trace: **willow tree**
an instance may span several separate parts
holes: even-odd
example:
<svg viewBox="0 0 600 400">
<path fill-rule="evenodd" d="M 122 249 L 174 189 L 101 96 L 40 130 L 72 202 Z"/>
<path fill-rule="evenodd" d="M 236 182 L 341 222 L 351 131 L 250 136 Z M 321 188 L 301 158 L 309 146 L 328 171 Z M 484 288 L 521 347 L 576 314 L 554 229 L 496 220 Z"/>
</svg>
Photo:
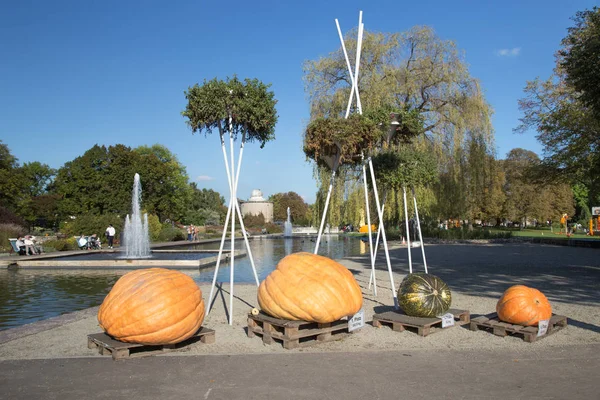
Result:
<svg viewBox="0 0 600 400">
<path fill-rule="evenodd" d="M 363 109 L 368 110 L 385 108 L 399 110 L 411 115 L 417 114 L 422 124 L 422 135 L 414 141 L 430 146 L 440 161 L 440 169 L 455 161 L 454 154 L 466 146 L 466 138 L 475 132 L 491 148 L 493 144 L 493 133 L 490 118 L 493 111 L 485 99 L 478 80 L 470 75 L 463 54 L 453 41 L 440 39 L 429 26 L 417 26 L 406 32 L 398 33 L 380 33 L 365 31 L 363 36 L 360 75 L 358 82 Z M 344 113 L 352 86 L 342 47 L 319 60 L 309 60 L 304 63 L 304 74 L 305 88 L 310 104 L 311 121 L 324 117 L 339 117 Z M 350 32 L 344 38 L 349 54 L 357 47 L 356 32 Z M 327 178 L 317 170 L 322 183 Z M 457 175 L 453 178 L 457 181 L 461 178 Z"/>
</svg>

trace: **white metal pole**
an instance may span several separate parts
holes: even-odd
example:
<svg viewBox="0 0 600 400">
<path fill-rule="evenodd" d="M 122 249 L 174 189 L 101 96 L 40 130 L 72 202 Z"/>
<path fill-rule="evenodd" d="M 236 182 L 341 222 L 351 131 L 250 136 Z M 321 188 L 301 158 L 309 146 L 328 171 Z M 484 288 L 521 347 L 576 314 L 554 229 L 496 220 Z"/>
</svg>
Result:
<svg viewBox="0 0 600 400">
<path fill-rule="evenodd" d="M 350 111 L 351 104 L 353 99 L 354 91 L 354 74 L 352 73 L 352 69 L 349 60 L 343 37 L 339 23 L 337 19 L 335 19 L 336 24 L 343 51 L 347 65 L 348 70 L 351 81 L 351 91 L 350 96 L 347 107 L 345 118 L 348 118 Z"/>
<path fill-rule="evenodd" d="M 223 230 L 222 237 L 221 241 L 215 270 L 211 287 L 211 290 L 209 298 L 209 302 L 212 303 L 212 298 L 219 268 L 223 250 L 231 213 L 232 209 L 232 203 L 230 200 Z M 231 181 L 230 172 L 228 164 L 228 160 L 226 152 L 225 143 L 223 138 L 223 134 L 221 134 L 221 146 L 223 154 L 226 172 L 228 178 L 228 182 L 231 190 Z M 208 313 L 210 313 L 210 307 Z"/>
<path fill-rule="evenodd" d="M 337 169 L 339 158 L 336 154 L 334 162 L 331 179 L 327 194 L 325 206 L 323 212 L 322 218 L 319 229 L 314 254 L 318 254 L 319 246 L 323 231 L 325 221 L 327 214 L 329 204 L 332 191 L 336 173 Z"/>
<path fill-rule="evenodd" d="M 246 247 L 253 271 L 255 279 L 257 286 L 259 286 L 259 281 L 255 265 L 250 247 L 243 220 L 243 218 L 238 201 L 237 202 L 237 195 L 235 198 L 235 206 L 240 223 L 241 228 Z M 234 183 L 235 192 L 237 193 L 237 190 L 241 168 L 242 159 L 246 136 L 244 131 L 241 143 L 239 156 L 238 161 L 237 171 L 235 176 Z"/>
<path fill-rule="evenodd" d="M 415 210 L 415 213 L 417 221 L 417 225 L 419 233 L 419 237 L 421 245 L 421 249 L 422 253 L 425 272 L 426 273 L 428 273 L 427 266 L 426 258 L 425 254 L 424 245 L 421 229 L 419 216 L 418 211 L 416 196 L 414 188 L 414 186 L 411 186 Z"/>
<path fill-rule="evenodd" d="M 234 292 L 234 285 L 235 243 L 235 212 L 232 207 L 231 230 L 231 244 L 230 267 L 230 274 L 229 319 L 229 325 L 232 325 Z M 232 116 L 230 112 L 229 117 L 230 139 L 230 151 L 232 172 L 233 174 L 234 160 L 234 144 L 232 120 Z M 231 183 L 231 202 L 234 208 L 237 201 L 234 183 L 232 178 Z"/>
<path fill-rule="evenodd" d="M 370 212 L 368 196 L 368 189 L 366 167 L 364 160 L 364 155 L 362 156 L 363 162 L 362 168 L 363 170 L 363 177 L 366 209 L 368 229 L 369 251 L 371 263 L 371 277 L 373 281 L 373 292 L 376 297 L 377 295 L 377 287 L 375 273 L 375 260 L 374 247 L 372 241 L 372 234 Z M 369 290 L 371 286 L 371 279 L 369 280 Z"/>
<path fill-rule="evenodd" d="M 409 265 L 409 273 L 412 273 L 412 265 L 411 252 L 410 235 L 409 230 L 408 211 L 407 206 L 406 189 L 404 185 L 403 186 L 403 196 L 405 215 L 405 222 L 407 238 L 406 242 L 407 244 L 408 257 Z"/>
<path fill-rule="evenodd" d="M 374 247 L 374 259 L 376 260 L 381 233 L 381 229 L 377 229 L 377 236 L 376 241 Z M 368 288 L 370 288 L 374 275 L 373 271 L 372 270 L 369 282 Z M 384 197 L 382 207 L 382 214 L 384 213 L 385 207 L 385 194 Z"/>
<path fill-rule="evenodd" d="M 386 236 L 385 229 L 383 221 L 383 211 L 379 201 L 378 191 L 377 188 L 372 160 L 369 156 L 369 159 L 368 159 L 370 171 L 378 214 L 379 222 L 379 228 L 381 231 L 386 258 L 386 261 L 390 279 L 391 289 L 394 301 L 395 308 L 399 308 L 399 307 L 392 270 Z"/>
<path fill-rule="evenodd" d="M 362 12 L 361 10 L 359 20 L 359 28 L 357 48 L 356 64 L 355 71 L 354 85 L 356 93 L 357 99 L 357 106 L 360 114 L 362 114 L 362 106 L 360 97 L 358 89 L 358 80 L 360 65 L 360 58 L 362 50 L 362 44 L 364 24 L 362 24 Z"/>
<path fill-rule="evenodd" d="M 216 281 L 221 259 L 224 247 L 225 240 L 227 232 L 227 229 L 231 212 L 231 204 L 230 202 L 228 209 L 223 230 L 219 251 L 217 258 L 217 261 L 213 277 L 209 299 L 209 300 L 212 305 L 212 298 Z M 211 311 L 210 307 L 207 314 Z"/>
</svg>

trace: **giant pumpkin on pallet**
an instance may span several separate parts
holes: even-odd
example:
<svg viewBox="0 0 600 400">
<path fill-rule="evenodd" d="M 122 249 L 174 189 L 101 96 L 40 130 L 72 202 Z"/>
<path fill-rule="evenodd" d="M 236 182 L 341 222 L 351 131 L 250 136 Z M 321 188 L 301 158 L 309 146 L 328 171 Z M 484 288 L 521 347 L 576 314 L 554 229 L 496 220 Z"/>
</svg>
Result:
<svg viewBox="0 0 600 400">
<path fill-rule="evenodd" d="M 499 319 L 509 323 L 527 326 L 532 326 L 537 325 L 540 320 L 549 320 L 552 315 L 552 308 L 546 296 L 539 290 L 522 285 L 515 285 L 506 290 L 498 302 L 496 308 Z"/>
<path fill-rule="evenodd" d="M 406 276 L 401 283 L 398 292 L 398 298 L 399 304 L 406 315 L 418 317 L 434 317 L 445 314 L 451 306 L 451 292 L 448 286 L 438 277 L 430 274 L 422 273 L 413 273 Z"/>
<path fill-rule="evenodd" d="M 98 320 L 101 327 L 111 336 L 117 340 L 130 343 L 136 343 L 150 345 L 161 345 L 178 343 L 187 339 L 196 333 L 204 320 L 205 308 L 201 292 L 198 286 L 191 277 L 178 271 L 159 268 L 149 268 L 130 272 L 122 276 L 115 284 L 104 300 L 98 312 Z"/>
<path fill-rule="evenodd" d="M 258 301 L 261 308 L 264 312 L 277 318 L 324 323 L 336 321 L 346 316 L 352 316 L 362 308 L 362 294 L 361 289 L 349 270 L 334 260 L 322 256 L 304 252 L 289 254 L 279 262 L 276 268 L 260 285 L 258 292 Z"/>
</svg>

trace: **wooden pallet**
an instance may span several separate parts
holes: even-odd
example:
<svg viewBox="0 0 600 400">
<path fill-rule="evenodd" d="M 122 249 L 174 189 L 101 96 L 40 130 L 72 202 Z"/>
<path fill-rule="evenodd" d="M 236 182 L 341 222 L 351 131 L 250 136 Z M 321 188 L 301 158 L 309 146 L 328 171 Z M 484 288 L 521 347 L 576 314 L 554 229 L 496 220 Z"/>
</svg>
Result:
<svg viewBox="0 0 600 400">
<path fill-rule="evenodd" d="M 373 315 L 373 327 L 381 327 L 382 324 L 391 325 L 393 331 L 402 332 L 408 328 L 417 330 L 418 335 L 425 337 L 432 333 L 436 332 L 442 329 L 442 319 L 435 317 L 430 318 L 416 317 L 409 316 L 399 311 L 389 311 Z M 447 313 L 452 313 L 455 321 L 455 325 L 462 325 L 470 323 L 470 313 L 466 310 L 450 309 Z"/>
<path fill-rule="evenodd" d="M 303 321 L 294 321 L 276 318 L 270 316 L 262 312 L 257 315 L 248 314 L 248 328 L 247 335 L 251 338 L 256 336 L 257 334 L 261 336 L 264 344 L 272 344 L 274 340 L 282 341 L 284 349 L 291 349 L 313 345 L 320 342 L 324 342 L 342 339 L 348 335 L 348 320 L 341 320 L 330 323 L 318 323 Z"/>
<path fill-rule="evenodd" d="M 538 337 L 538 326 L 525 326 L 512 324 L 500 321 L 496 313 L 491 313 L 486 315 L 473 318 L 470 323 L 470 330 L 475 331 L 482 329 L 488 331 L 492 331 L 494 335 L 501 336 L 503 337 L 509 335 L 522 337 L 526 342 L 534 342 L 539 338 L 545 337 L 567 326 L 567 317 L 559 315 L 553 314 L 549 322 L 546 334 Z"/>
<path fill-rule="evenodd" d="M 180 343 L 169 345 L 147 345 L 122 342 L 114 339 L 105 333 L 92 334 L 88 335 L 88 348 L 91 349 L 97 348 L 101 355 L 112 355 L 113 360 L 125 359 L 150 355 L 181 349 L 199 340 L 203 343 L 209 344 L 215 342 L 215 330 L 201 327 L 199 331 L 193 336 Z"/>
</svg>

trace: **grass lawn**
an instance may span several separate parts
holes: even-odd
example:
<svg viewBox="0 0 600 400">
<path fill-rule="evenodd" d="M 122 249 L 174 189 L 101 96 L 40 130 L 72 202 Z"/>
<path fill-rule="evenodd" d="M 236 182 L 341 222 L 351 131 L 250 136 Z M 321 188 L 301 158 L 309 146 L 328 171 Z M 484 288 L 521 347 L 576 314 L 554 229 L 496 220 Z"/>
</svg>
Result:
<svg viewBox="0 0 600 400">
<path fill-rule="evenodd" d="M 513 237 L 540 237 L 558 239 L 593 239 L 600 240 L 600 235 L 596 234 L 595 236 L 589 236 L 584 233 L 577 233 L 568 237 L 564 234 L 558 234 L 550 231 L 550 229 L 525 229 L 523 230 L 515 229 L 502 230 L 512 232 Z"/>
</svg>

